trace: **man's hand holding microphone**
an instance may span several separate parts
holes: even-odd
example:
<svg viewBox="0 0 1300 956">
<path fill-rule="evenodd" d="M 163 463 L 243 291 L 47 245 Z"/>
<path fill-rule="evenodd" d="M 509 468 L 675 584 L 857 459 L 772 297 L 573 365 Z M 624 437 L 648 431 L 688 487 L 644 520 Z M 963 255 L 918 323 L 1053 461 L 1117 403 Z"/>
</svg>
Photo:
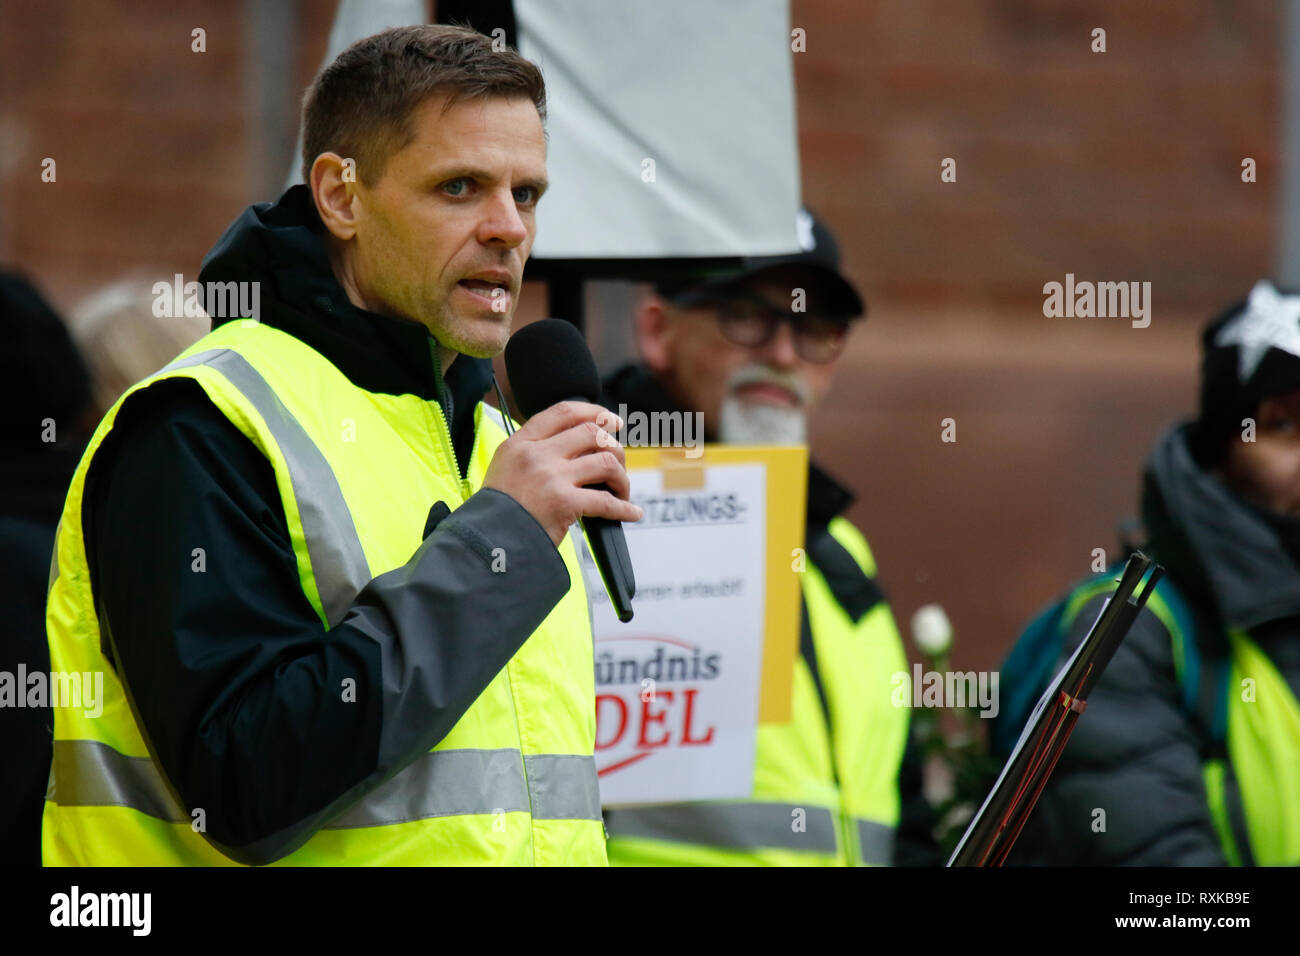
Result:
<svg viewBox="0 0 1300 956">
<path fill-rule="evenodd" d="M 625 424 L 615 415 L 595 403 L 600 393 L 600 380 L 590 352 L 578 328 L 559 319 L 545 319 L 522 328 L 509 339 L 504 358 L 516 400 L 528 422 L 498 448 L 483 484 L 512 496 L 539 521 L 558 548 L 573 521 L 581 520 L 593 558 L 619 621 L 631 621 L 635 581 L 621 522 L 641 520 L 642 509 L 628 500 L 630 489 L 623 448 L 614 436 Z"/>
<path fill-rule="evenodd" d="M 582 401 L 565 400 L 531 416 L 525 425 L 499 446 L 485 476 L 484 486 L 509 494 L 539 522 L 558 547 L 572 524 L 584 516 L 596 516 L 617 522 L 641 520 L 643 510 L 628 500 L 630 489 L 623 448 L 613 435 L 624 426 L 620 419 L 603 407 Z M 606 485 L 608 490 L 587 486 Z"/>
</svg>

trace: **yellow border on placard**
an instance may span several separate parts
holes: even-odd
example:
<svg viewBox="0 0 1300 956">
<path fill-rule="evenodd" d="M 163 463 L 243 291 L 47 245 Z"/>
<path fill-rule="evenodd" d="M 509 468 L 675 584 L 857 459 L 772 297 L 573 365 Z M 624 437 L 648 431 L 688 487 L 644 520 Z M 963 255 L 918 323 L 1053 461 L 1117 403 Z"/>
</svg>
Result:
<svg viewBox="0 0 1300 956">
<path fill-rule="evenodd" d="M 764 723 L 788 723 L 791 719 L 791 698 L 795 658 L 798 654 L 800 621 L 800 587 L 796 564 L 796 550 L 804 547 L 808 462 L 808 449 L 803 446 L 763 446 L 703 445 L 703 454 L 688 458 L 685 449 L 626 448 L 626 463 L 629 470 L 704 469 L 711 465 L 762 464 L 766 469 L 766 552 L 764 606 L 764 640 L 758 721 Z"/>
</svg>

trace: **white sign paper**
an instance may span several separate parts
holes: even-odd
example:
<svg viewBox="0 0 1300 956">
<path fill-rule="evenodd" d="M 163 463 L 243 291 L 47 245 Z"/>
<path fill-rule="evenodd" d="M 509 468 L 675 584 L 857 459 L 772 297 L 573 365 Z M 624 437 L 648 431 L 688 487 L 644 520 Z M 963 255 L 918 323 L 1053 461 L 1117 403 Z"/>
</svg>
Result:
<svg viewBox="0 0 1300 956">
<path fill-rule="evenodd" d="M 632 499 L 646 510 L 642 522 L 624 525 L 637 585 L 632 622 L 618 623 L 593 567 L 589 576 L 594 618 L 597 710 L 596 760 L 604 805 L 747 797 L 751 795 L 764 633 L 766 470 L 760 463 L 707 466 L 703 488 L 665 491 L 659 469 L 630 470 Z"/>
</svg>

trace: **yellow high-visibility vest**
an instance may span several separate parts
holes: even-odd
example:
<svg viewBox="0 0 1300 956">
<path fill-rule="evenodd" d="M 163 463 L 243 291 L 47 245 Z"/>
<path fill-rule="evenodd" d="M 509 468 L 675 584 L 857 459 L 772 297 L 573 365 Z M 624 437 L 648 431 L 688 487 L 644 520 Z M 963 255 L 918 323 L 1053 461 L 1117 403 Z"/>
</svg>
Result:
<svg viewBox="0 0 1300 956">
<path fill-rule="evenodd" d="M 475 440 L 465 479 L 461 479 L 442 409 L 414 395 L 377 394 L 359 388 L 319 353 L 289 334 L 250 320 L 223 324 L 117 402 L 99 426 L 75 475 L 59 526 L 47 605 L 47 630 L 53 671 L 104 673 L 103 714 L 92 718 L 79 708 L 55 708 L 53 760 L 43 819 L 43 858 L 46 865 L 235 865 L 198 833 L 149 752 L 118 675 L 103 654 L 85 551 L 81 506 L 88 469 L 127 396 L 164 379 L 186 377 L 198 383 L 212 402 L 259 450 L 274 468 L 304 594 L 327 628 L 338 623 L 368 580 L 405 564 L 420 546 L 428 510 L 440 500 L 454 510 L 481 486 L 492 456 L 507 434 L 499 413 L 480 402 L 475 411 Z M 570 536 L 559 549 L 572 582 L 569 591 L 440 743 L 336 818 L 278 863 L 290 865 L 605 864 L 595 765 L 594 660 L 587 599 L 574 541 Z"/>
<path fill-rule="evenodd" d="M 826 716 L 809 667 L 801 654 L 795 661 L 791 723 L 758 725 L 753 793 L 748 799 L 671 804 L 607 811 L 608 851 L 611 865 L 887 865 L 892 862 L 894 840 L 900 817 L 899 773 L 909 728 L 909 709 L 892 705 L 892 675 L 907 671 L 907 658 L 888 605 L 881 600 L 855 622 L 836 599 L 821 572 L 811 563 L 801 579 L 819 670 L 828 701 L 833 732 L 828 732 Z M 845 518 L 832 519 L 829 530 L 869 577 L 875 574 L 875 562 L 863 537 Z"/>
</svg>

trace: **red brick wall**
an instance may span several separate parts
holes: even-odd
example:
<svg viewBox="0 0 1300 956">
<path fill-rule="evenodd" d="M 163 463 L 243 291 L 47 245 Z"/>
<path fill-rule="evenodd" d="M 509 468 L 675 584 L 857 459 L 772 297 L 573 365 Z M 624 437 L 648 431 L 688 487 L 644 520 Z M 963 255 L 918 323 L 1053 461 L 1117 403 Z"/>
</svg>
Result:
<svg viewBox="0 0 1300 956">
<path fill-rule="evenodd" d="M 59 305 L 66 307 L 99 284 L 136 269 L 192 276 L 212 243 L 245 205 L 270 197 L 259 193 L 246 80 L 248 52 L 244 3 L 145 0 L 136 3 L 0 0 L 0 185 L 0 262 L 28 270 Z M 334 6 L 330 0 L 306 0 L 297 4 L 302 32 L 293 55 L 299 83 L 307 84 L 323 56 Z M 42 161 L 47 156 L 57 161 L 57 182 L 41 182 Z M 206 30 L 206 53 L 191 52 L 191 30 Z M 282 181 L 288 172 L 290 143 L 276 175 Z"/>
<path fill-rule="evenodd" d="M 1281 5 L 1269 2 L 1060 2 L 1056 0 L 885 0 L 861 5 L 868 13 L 848 21 L 834 0 L 794 0 L 791 21 L 808 32 L 808 52 L 795 55 L 801 148 L 807 201 L 824 208 L 841 232 L 858 274 L 875 295 L 911 302 L 947 302 L 1038 309 L 1043 282 L 1065 274 L 1152 280 L 1163 310 L 1184 307 L 1196 312 L 1242 291 L 1240 285 L 1270 263 L 1275 224 Z M 1258 160 L 1258 183 L 1242 184 L 1240 163 L 1246 155 Z M 957 183 L 940 183 L 940 161 L 957 159 Z M 1107 53 L 1091 53 L 1091 29 L 1106 29 Z"/>
<path fill-rule="evenodd" d="M 902 627 L 918 604 L 940 600 L 955 621 L 958 667 L 991 666 L 1034 610 L 1070 581 L 1088 573 L 1093 547 L 1113 555 L 1115 522 L 1136 512 L 1139 470 L 1150 444 L 1169 422 L 1194 408 L 1198 326 L 1272 268 L 1277 227 L 1281 5 L 1266 2 L 1064 3 L 1051 0 L 890 0 L 854 5 L 863 12 L 849 20 L 834 0 L 793 0 L 791 24 L 807 30 L 807 53 L 795 54 L 804 196 L 831 223 L 871 306 L 814 433 L 814 449 L 862 495 L 851 514 L 872 541 Z M 1152 327 L 1136 330 L 1122 319 L 1044 318 L 1042 286 L 1071 272 L 1079 279 L 1151 281 Z M 940 420 L 957 420 L 957 443 L 940 442 Z M 1256 159 L 1257 183 L 1241 183 L 1241 159 Z M 957 182 L 939 181 L 944 157 L 957 159 Z M 1105 28 L 1107 53 L 1090 52 L 1092 28 Z"/>
<path fill-rule="evenodd" d="M 839 233 L 848 266 L 871 302 L 871 319 L 857 330 L 829 405 L 815 423 L 815 452 L 861 493 L 852 515 L 869 535 L 902 622 L 922 601 L 943 601 L 958 627 L 958 666 L 991 666 L 1028 614 L 1067 581 L 1087 572 L 1092 547 L 1112 547 L 1114 521 L 1133 510 L 1140 459 L 1161 426 L 1192 405 L 1198 322 L 1271 269 L 1276 230 L 1281 6 L 1268 0 L 1067 3 L 1056 0 L 793 0 L 791 21 L 807 33 L 807 51 L 794 55 L 805 195 Z M 245 4 L 173 0 L 130 3 L 0 0 L 0 262 L 25 268 L 64 309 L 97 285 L 131 270 L 191 274 L 223 228 L 249 202 L 266 199 L 266 170 L 256 168 L 258 124 L 246 91 L 249 50 Z M 1132 330 L 1123 320 L 1043 318 L 1041 287 L 1070 271 L 1081 279 L 1151 281 L 1152 327 Z M 281 93 L 293 103 L 321 61 L 333 11 L 331 0 L 299 0 L 292 87 Z M 1258 183 L 1239 181 L 1244 156 L 1258 161 Z M 940 161 L 957 159 L 957 183 L 940 183 Z M 940 419 L 957 420 L 957 443 L 940 442 Z M 58 162 L 58 182 L 41 183 L 41 158 Z M 207 30 L 207 53 L 191 53 L 190 30 Z M 1107 53 L 1090 52 L 1092 28 L 1106 29 Z M 537 289 L 528 290 L 524 316 L 545 310 Z"/>
</svg>

